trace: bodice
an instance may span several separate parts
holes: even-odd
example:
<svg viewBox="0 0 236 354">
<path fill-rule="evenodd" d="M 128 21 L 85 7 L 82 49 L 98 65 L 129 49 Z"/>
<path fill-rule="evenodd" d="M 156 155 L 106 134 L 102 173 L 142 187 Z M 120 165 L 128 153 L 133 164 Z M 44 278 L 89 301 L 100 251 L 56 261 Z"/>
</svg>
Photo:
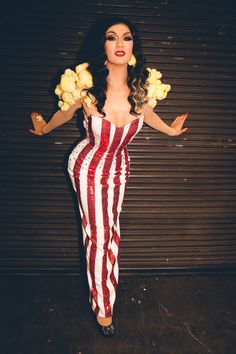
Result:
<svg viewBox="0 0 236 354">
<path fill-rule="evenodd" d="M 87 132 L 87 138 L 92 145 L 97 148 L 97 152 L 101 152 L 104 153 L 104 149 L 107 154 L 114 154 L 122 150 L 125 146 L 129 144 L 135 136 L 141 129 L 143 125 L 143 121 L 144 117 L 143 114 L 140 118 L 136 118 L 122 126 L 118 127 L 112 122 L 105 118 L 93 115 L 88 115 L 84 114 L 84 126 Z"/>
</svg>

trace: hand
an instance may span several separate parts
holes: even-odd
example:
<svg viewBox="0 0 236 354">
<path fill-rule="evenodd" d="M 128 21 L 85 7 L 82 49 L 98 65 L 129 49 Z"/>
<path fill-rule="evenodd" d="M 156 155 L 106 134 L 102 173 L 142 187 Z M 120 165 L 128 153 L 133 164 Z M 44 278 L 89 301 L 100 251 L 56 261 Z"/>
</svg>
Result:
<svg viewBox="0 0 236 354">
<path fill-rule="evenodd" d="M 32 122 L 34 127 L 34 130 L 30 129 L 28 130 L 32 133 L 36 135 L 43 135 L 42 131 L 43 127 L 47 124 L 46 122 L 40 114 L 41 113 L 36 112 L 32 112 L 31 115 Z"/>
<path fill-rule="evenodd" d="M 174 121 L 171 123 L 170 127 L 174 129 L 173 132 L 173 136 L 175 136 L 179 135 L 188 130 L 188 128 L 183 128 L 182 130 L 182 127 L 188 115 L 188 113 L 187 113 L 180 115 L 176 117 Z"/>
</svg>

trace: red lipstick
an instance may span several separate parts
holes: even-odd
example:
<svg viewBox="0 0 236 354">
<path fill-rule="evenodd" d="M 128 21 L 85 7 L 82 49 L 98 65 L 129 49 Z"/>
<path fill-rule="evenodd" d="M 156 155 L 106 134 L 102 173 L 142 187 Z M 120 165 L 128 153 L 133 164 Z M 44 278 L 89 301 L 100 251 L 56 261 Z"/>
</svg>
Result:
<svg viewBox="0 0 236 354">
<path fill-rule="evenodd" d="M 125 52 L 121 50 L 119 50 L 115 52 L 115 55 L 118 56 L 124 56 L 125 54 Z"/>
</svg>

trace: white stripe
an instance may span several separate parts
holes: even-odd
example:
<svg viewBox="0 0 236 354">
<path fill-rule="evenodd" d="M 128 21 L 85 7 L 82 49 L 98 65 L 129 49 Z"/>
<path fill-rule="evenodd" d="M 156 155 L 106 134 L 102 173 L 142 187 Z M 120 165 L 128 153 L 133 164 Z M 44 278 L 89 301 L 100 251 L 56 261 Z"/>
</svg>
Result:
<svg viewBox="0 0 236 354">
<path fill-rule="evenodd" d="M 68 160 L 68 164 L 67 168 L 72 184 L 73 187 L 76 192 L 76 186 L 75 184 L 73 172 L 76 160 L 78 156 L 81 151 L 89 142 L 89 140 L 88 139 L 84 139 L 78 143 L 74 148 L 69 156 Z"/>
<path fill-rule="evenodd" d="M 102 280 L 101 268 L 99 242 L 103 244 L 103 240 L 100 240 L 101 234 L 98 227 L 96 227 L 100 225 L 100 217 L 97 213 L 98 210 L 101 209 L 101 188 L 100 179 L 98 182 L 96 176 L 95 172 L 94 189 L 94 194 L 95 202 L 94 209 L 96 225 L 92 226 L 97 229 L 95 231 L 96 233 L 97 243 L 95 259 L 94 260 L 94 276 L 96 288 L 98 296 L 98 304 L 99 308 L 103 308 L 103 302 L 101 296 L 100 297 L 101 291 L 101 278 Z M 88 157 L 88 161 L 92 161 L 100 145 L 101 139 L 102 120 L 97 118 L 96 122 L 92 117 L 91 128 L 95 135 L 96 143 L 93 149 L 90 153 Z M 88 184 L 87 177 L 87 170 L 86 172 L 87 167 L 85 167 L 86 179 L 85 183 L 86 189 Z M 90 221 L 87 212 L 87 220 L 90 227 Z M 95 310 L 95 302 L 93 302 L 93 307 Z M 86 205 L 88 209 L 87 200 L 86 198 Z"/>
<path fill-rule="evenodd" d="M 87 247 L 86 254 L 86 258 L 87 266 L 86 264 L 87 270 L 87 275 L 89 287 L 90 290 L 92 287 L 92 280 L 89 266 L 90 262 L 90 258 L 91 246 L 92 243 L 90 239 L 89 240 Z M 83 235 L 84 233 L 83 238 L 85 241 L 86 237 L 88 237 L 86 234 L 86 232 L 82 226 L 83 233 Z"/>
</svg>

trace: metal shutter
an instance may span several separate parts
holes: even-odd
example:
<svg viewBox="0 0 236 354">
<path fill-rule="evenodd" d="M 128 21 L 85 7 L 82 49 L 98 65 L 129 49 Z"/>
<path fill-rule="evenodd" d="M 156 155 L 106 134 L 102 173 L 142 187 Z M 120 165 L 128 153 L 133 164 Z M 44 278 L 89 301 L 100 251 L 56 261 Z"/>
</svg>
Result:
<svg viewBox="0 0 236 354">
<path fill-rule="evenodd" d="M 76 56 L 86 30 L 95 19 L 103 15 L 117 14 L 128 18 L 138 26 L 144 51 L 149 65 L 162 71 L 164 82 L 173 85 L 167 99 L 159 102 L 156 113 L 169 124 L 179 114 L 189 112 L 188 123 L 189 131 L 178 137 L 169 137 L 145 125 L 129 146 L 131 161 L 131 174 L 120 219 L 121 227 L 121 270 L 129 272 L 135 270 L 208 269 L 215 268 L 228 269 L 235 266 L 236 204 L 235 130 L 236 86 L 235 9 L 232 1 L 218 2 L 202 1 L 123 1 L 82 2 L 73 0 L 34 4 L 21 2 L 12 11 L 9 3 L 1 14 L 4 34 L 2 45 L 4 63 L 2 67 L 1 140 L 1 253 L 2 271 L 33 271 L 46 270 L 80 271 L 77 215 L 69 182 L 65 173 L 68 153 L 80 136 L 76 118 L 43 137 L 35 137 L 26 130 L 31 127 L 30 111 L 39 111 L 48 119 L 57 107 L 51 93 L 55 85 L 53 78 L 71 64 L 76 64 Z"/>
</svg>

